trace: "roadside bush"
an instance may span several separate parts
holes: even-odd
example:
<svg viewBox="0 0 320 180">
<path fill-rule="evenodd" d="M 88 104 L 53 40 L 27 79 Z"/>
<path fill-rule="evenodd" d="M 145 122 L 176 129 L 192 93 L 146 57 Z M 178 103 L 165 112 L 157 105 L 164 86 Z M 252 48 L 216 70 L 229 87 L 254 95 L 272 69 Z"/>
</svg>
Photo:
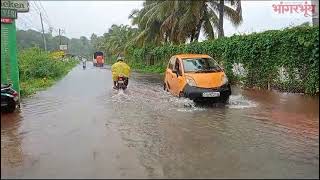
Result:
<svg viewBox="0 0 320 180">
<path fill-rule="evenodd" d="M 126 56 L 130 61 L 131 64 L 136 64 L 144 69 L 154 67 L 159 71 L 165 68 L 169 58 L 173 55 L 183 53 L 202 53 L 207 54 L 216 59 L 219 63 L 223 65 L 229 78 L 233 83 L 237 83 L 241 82 L 248 87 L 271 88 L 289 92 L 301 92 L 311 94 L 319 93 L 319 27 L 299 26 L 300 27 L 289 28 L 282 30 L 271 30 L 260 33 L 254 33 L 247 35 L 235 35 L 231 37 L 227 37 L 209 41 L 178 45 L 166 45 L 158 47 L 148 47 L 139 49 L 129 48 Z M 240 77 L 233 73 L 234 64 L 241 64 L 246 72 L 246 77 Z M 289 78 L 284 81 L 279 80 L 279 69 L 284 68 Z"/>
<path fill-rule="evenodd" d="M 54 59 L 58 60 L 62 59 L 65 55 L 64 51 L 53 51 L 49 53 L 50 57 L 52 57 Z"/>
<path fill-rule="evenodd" d="M 21 89 L 21 95 L 23 96 L 31 94 L 38 90 L 51 86 L 55 81 L 61 78 L 69 72 L 78 62 L 73 59 L 66 61 L 59 60 L 51 54 L 43 51 L 37 48 L 33 48 L 29 49 L 23 50 L 18 53 L 19 70 Z"/>
</svg>

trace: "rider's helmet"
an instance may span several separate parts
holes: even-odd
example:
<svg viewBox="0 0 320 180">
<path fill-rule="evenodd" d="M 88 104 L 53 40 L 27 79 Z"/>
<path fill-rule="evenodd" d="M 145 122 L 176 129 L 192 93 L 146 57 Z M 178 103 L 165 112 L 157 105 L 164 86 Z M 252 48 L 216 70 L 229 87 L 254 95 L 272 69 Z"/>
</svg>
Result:
<svg viewBox="0 0 320 180">
<path fill-rule="evenodd" d="M 124 58 L 120 56 L 117 58 L 117 62 L 122 61 L 124 61 Z"/>
</svg>

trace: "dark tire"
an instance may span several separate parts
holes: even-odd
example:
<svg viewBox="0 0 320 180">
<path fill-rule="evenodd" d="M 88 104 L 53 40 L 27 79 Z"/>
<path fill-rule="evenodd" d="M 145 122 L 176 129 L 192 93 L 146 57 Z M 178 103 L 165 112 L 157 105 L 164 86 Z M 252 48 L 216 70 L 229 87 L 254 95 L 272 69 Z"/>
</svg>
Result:
<svg viewBox="0 0 320 180">
<path fill-rule="evenodd" d="M 229 96 L 225 97 L 222 97 L 220 100 L 221 103 L 227 104 L 229 101 Z"/>
</svg>

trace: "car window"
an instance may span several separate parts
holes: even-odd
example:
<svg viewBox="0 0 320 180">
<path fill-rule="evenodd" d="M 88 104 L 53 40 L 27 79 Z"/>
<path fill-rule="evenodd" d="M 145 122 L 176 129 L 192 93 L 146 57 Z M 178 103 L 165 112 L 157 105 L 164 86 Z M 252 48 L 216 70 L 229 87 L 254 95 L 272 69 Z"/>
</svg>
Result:
<svg viewBox="0 0 320 180">
<path fill-rule="evenodd" d="M 181 76 L 182 74 L 182 70 L 180 62 L 178 58 L 177 57 L 174 61 L 174 70 L 178 70 L 178 72 Z"/>
<path fill-rule="evenodd" d="M 174 59 L 176 58 L 172 57 L 169 61 L 169 63 L 168 68 L 172 70 L 173 70 L 174 66 L 174 61 L 175 63 Z"/>
<path fill-rule="evenodd" d="M 190 58 L 186 59 L 183 59 L 183 64 L 185 72 L 218 72 L 222 71 L 221 67 L 219 65 L 214 59 L 210 58 Z"/>
<path fill-rule="evenodd" d="M 172 71 L 174 69 L 175 61 L 175 57 L 172 57 L 170 61 L 169 67 Z"/>
</svg>

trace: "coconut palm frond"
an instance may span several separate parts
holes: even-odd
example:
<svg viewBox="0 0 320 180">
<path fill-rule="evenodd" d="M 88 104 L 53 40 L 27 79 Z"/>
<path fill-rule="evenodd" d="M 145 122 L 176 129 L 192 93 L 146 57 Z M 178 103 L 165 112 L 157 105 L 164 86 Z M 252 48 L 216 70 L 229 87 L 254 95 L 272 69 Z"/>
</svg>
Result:
<svg viewBox="0 0 320 180">
<path fill-rule="evenodd" d="M 230 7 L 226 6 L 224 6 L 224 16 L 229 19 L 231 23 L 235 26 L 237 26 L 241 24 L 242 20 L 242 15 L 237 12 L 237 11 Z"/>
<path fill-rule="evenodd" d="M 214 29 L 210 20 L 210 17 L 206 14 L 208 13 L 205 13 L 204 18 L 203 31 L 206 37 L 206 38 L 210 39 L 214 39 L 215 38 Z"/>
</svg>

